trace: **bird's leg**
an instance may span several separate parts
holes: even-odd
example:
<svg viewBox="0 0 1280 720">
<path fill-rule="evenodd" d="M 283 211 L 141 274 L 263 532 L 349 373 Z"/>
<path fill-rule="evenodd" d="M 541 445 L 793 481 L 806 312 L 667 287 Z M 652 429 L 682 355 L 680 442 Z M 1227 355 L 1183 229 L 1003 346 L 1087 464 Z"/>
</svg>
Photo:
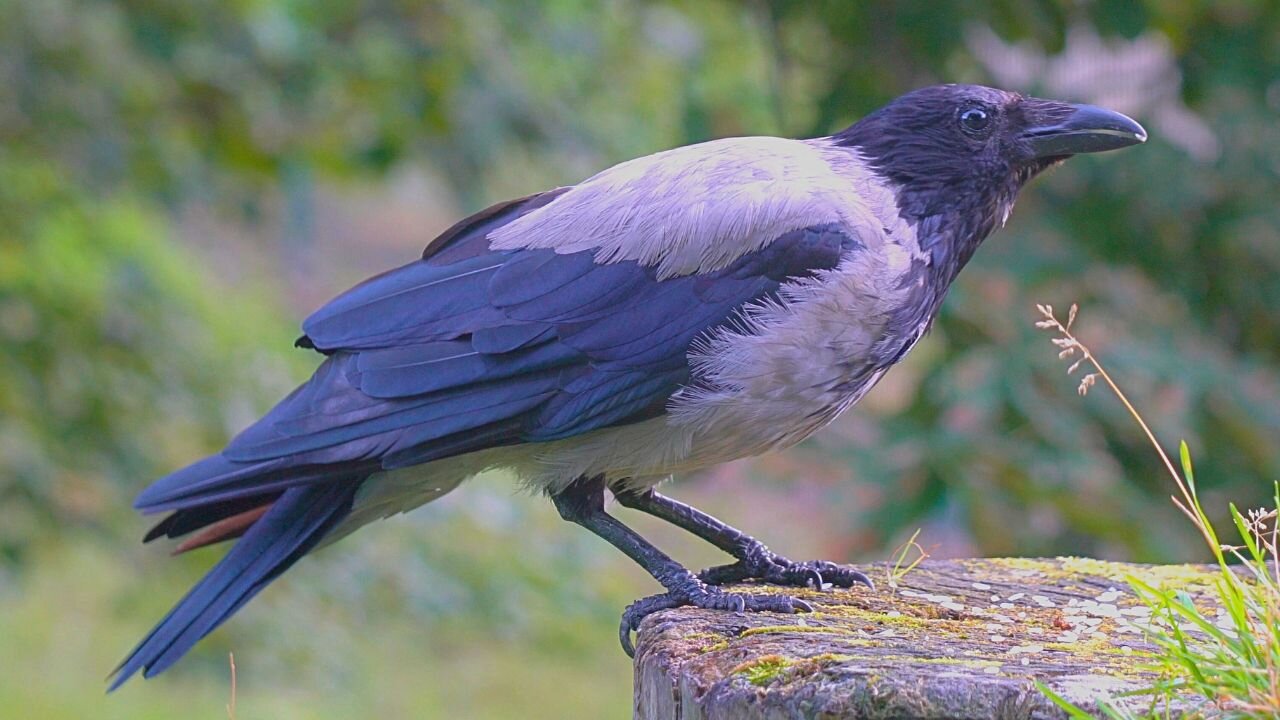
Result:
<svg viewBox="0 0 1280 720">
<path fill-rule="evenodd" d="M 737 559 L 736 563 L 713 567 L 699 573 L 699 579 L 712 586 L 752 579 L 758 579 L 772 584 L 821 588 L 824 583 L 847 588 L 859 583 L 873 588 L 871 580 L 864 574 L 851 567 L 826 561 L 795 562 L 776 554 L 758 540 L 693 507 L 662 495 L 650 488 L 639 491 L 614 490 L 618 504 L 661 518 L 706 540 Z"/>
<path fill-rule="evenodd" d="M 812 611 L 812 607 L 802 600 L 780 595 L 754 595 L 723 592 L 718 588 L 708 586 L 695 575 L 604 510 L 604 483 L 601 477 L 578 479 L 564 490 L 552 496 L 552 501 L 564 519 L 577 523 L 610 543 L 637 562 L 666 589 L 665 593 L 644 598 L 633 603 L 624 612 L 620 629 L 620 639 L 624 652 L 633 657 L 634 651 L 630 636 L 644 617 L 659 610 L 688 605 L 706 609 L 768 611 L 787 613 Z"/>
</svg>

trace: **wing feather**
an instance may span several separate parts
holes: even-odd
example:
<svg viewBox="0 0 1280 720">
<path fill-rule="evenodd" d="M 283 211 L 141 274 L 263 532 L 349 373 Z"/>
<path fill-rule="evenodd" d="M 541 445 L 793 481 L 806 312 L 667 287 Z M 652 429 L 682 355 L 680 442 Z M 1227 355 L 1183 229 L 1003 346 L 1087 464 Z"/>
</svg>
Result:
<svg viewBox="0 0 1280 720">
<path fill-rule="evenodd" d="M 512 443 L 556 440 L 662 414 L 671 395 L 690 379 L 688 349 L 698 336 L 739 319 L 745 308 L 775 296 L 783 282 L 833 268 L 857 242 L 835 224 L 795 230 L 711 273 L 658 279 L 656 269 L 631 260 L 601 265 L 592 252 L 560 253 L 547 249 L 475 253 L 446 266 L 422 260 L 364 283 L 315 313 L 304 326 L 315 347 L 331 354 L 311 379 L 225 448 L 219 462 L 272 469 L 258 478 L 263 491 L 289 486 L 289 471 L 302 462 L 371 463 L 384 468 Z M 252 489 L 254 471 L 230 469 L 216 481 L 202 480 L 198 493 L 180 493 L 183 504 L 215 496 L 223 501 L 244 496 Z"/>
</svg>

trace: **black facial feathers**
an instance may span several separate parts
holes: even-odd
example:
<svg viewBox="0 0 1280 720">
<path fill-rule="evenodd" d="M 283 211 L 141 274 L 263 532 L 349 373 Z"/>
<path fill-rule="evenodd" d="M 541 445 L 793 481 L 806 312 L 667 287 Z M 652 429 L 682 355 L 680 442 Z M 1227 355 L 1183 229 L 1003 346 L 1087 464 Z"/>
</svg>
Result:
<svg viewBox="0 0 1280 720">
<path fill-rule="evenodd" d="M 1063 158 L 1037 158 L 1026 140 L 1027 128 L 1061 120 L 1072 113 L 1072 105 L 1041 100 L 982 86 L 946 85 L 925 88 L 902 96 L 834 136 L 835 143 L 855 150 L 894 187 L 900 214 L 915 227 L 921 246 L 933 255 L 933 269 L 948 283 L 973 253 L 979 243 L 1007 217 L 1017 193 L 1027 180 Z"/>
</svg>

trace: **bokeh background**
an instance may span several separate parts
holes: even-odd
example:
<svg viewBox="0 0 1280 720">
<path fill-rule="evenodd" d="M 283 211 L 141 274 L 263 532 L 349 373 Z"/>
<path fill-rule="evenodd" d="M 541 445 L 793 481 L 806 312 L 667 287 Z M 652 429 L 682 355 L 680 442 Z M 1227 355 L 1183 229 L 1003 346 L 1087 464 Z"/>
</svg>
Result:
<svg viewBox="0 0 1280 720">
<path fill-rule="evenodd" d="M 1081 399 L 1044 333 L 1033 328 L 1035 302 L 1082 306 L 1077 325 L 1169 444 L 1188 439 L 1210 507 L 1260 504 L 1280 472 L 1280 14 L 1277 2 L 902 2 L 670 0 L 441 0 L 437 2 L 1 0 L 0 13 L 0 716 L 44 718 L 226 718 L 229 650 L 238 653 L 237 718 L 434 717 L 629 717 L 631 673 L 614 637 L 620 607 L 656 587 L 626 560 L 499 476 L 482 478 L 420 512 L 369 528 L 302 563 L 167 675 L 104 698 L 101 677 L 220 553 L 209 549 L 176 559 L 137 542 L 148 524 L 128 509 L 132 496 L 152 479 L 216 448 L 309 373 L 318 358 L 291 347 L 300 319 L 327 298 L 369 274 L 411 260 L 439 230 L 494 201 L 576 181 L 616 161 L 686 143 L 737 134 L 826 135 L 904 91 L 937 81 L 979 82 L 1117 108 L 1145 122 L 1153 140 L 1125 153 L 1079 158 L 1030 186 L 1007 228 L 989 240 L 954 288 L 935 332 L 858 407 L 817 438 L 783 455 L 737 463 L 679 481 L 670 492 L 748 529 L 790 556 L 881 562 L 915 530 L 933 556 L 1078 554 L 1156 562 L 1204 559 L 1202 546 L 1168 501 L 1168 480 L 1117 402 L 1102 390 Z M 622 515 L 693 566 L 720 560 L 707 548 L 622 510 Z"/>
</svg>

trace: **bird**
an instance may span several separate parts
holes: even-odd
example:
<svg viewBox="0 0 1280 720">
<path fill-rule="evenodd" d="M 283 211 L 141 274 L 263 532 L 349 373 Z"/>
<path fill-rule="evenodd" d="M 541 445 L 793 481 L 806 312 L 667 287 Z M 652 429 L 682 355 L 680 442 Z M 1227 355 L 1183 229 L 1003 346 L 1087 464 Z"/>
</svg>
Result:
<svg viewBox="0 0 1280 720">
<path fill-rule="evenodd" d="M 986 237 L 1007 221 L 1018 193 L 1029 179 L 1077 154 L 1114 150 L 1147 141 L 1143 126 L 1119 112 L 976 85 L 947 84 L 910 91 L 833 135 L 804 139 L 757 136 L 710 140 L 622 162 L 582 181 L 494 205 L 462 220 L 429 242 L 420 258 L 355 285 L 306 318 L 296 344 L 321 356 L 313 376 L 214 454 L 162 478 L 139 493 L 134 506 L 143 513 L 168 513 L 144 538 L 183 538 L 177 552 L 230 541 L 229 549 L 109 675 L 111 691 L 137 673 L 159 675 L 303 556 L 370 523 L 433 502 L 480 472 L 501 467 L 550 500 L 563 518 L 594 533 L 642 566 L 664 589 L 625 608 L 618 637 L 628 655 L 640 620 L 656 611 L 685 605 L 731 611 L 806 612 L 813 608 L 797 596 L 729 591 L 725 584 L 751 580 L 790 587 L 871 585 L 853 566 L 826 561 L 791 561 L 740 530 L 656 490 L 670 476 L 792 446 L 824 427 L 862 398 L 928 332 L 952 283 Z M 734 561 L 694 574 L 610 513 L 605 499 L 670 522 L 724 551 Z"/>
</svg>

